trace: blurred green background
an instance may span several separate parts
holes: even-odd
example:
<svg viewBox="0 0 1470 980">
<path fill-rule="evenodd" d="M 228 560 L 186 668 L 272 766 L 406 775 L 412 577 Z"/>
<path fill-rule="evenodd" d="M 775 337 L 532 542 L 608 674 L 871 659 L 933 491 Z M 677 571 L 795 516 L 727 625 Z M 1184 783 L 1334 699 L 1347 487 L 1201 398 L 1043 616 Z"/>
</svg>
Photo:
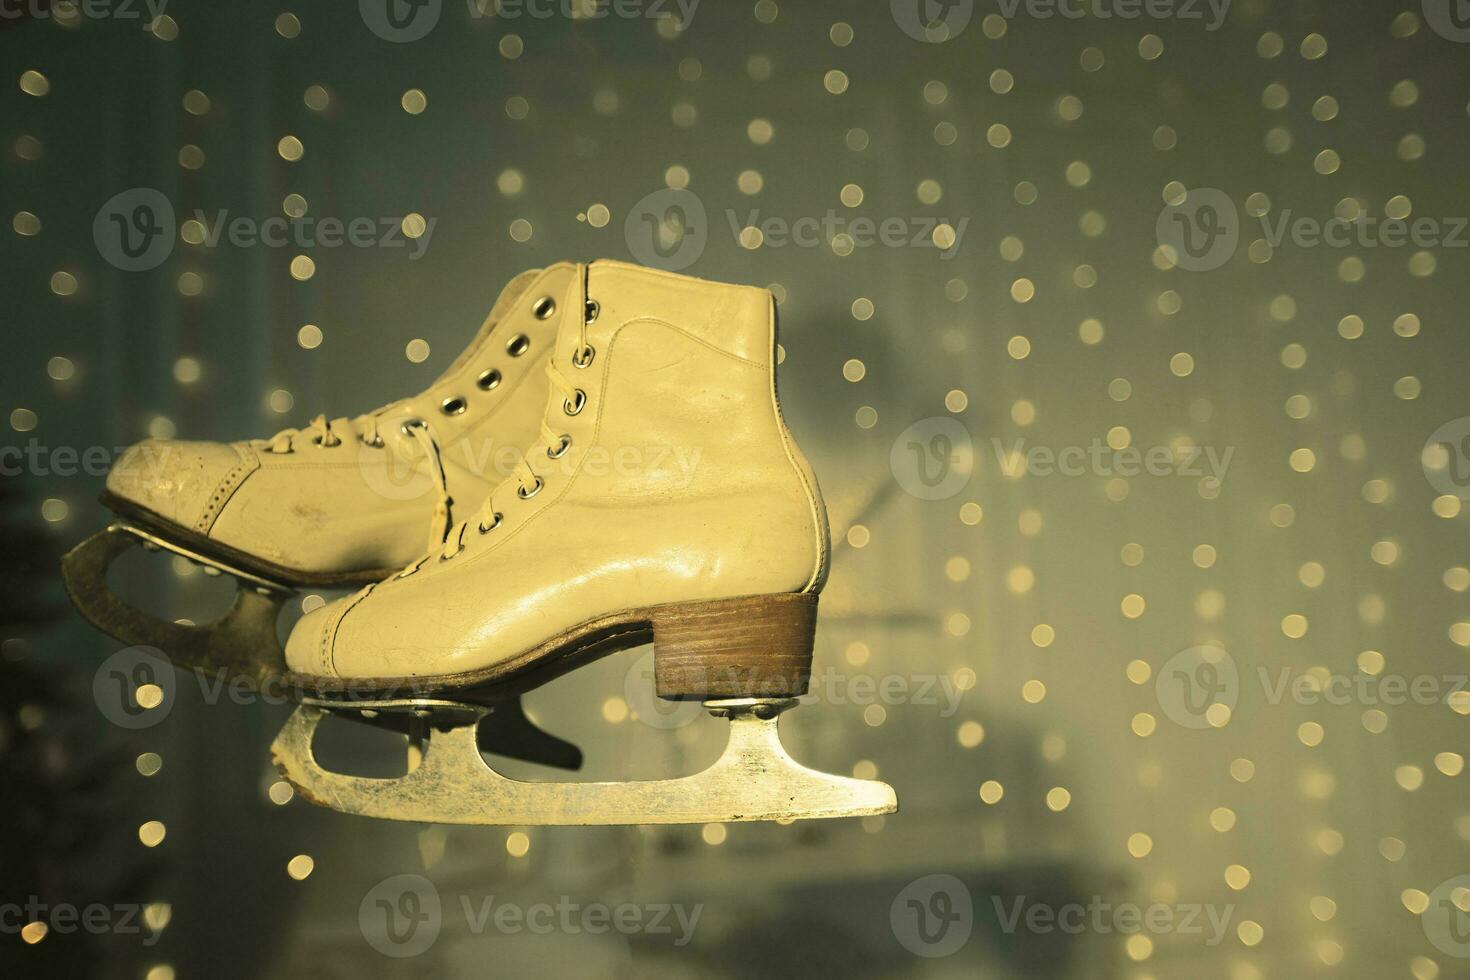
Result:
<svg viewBox="0 0 1470 980">
<path fill-rule="evenodd" d="M 0 916 L 6 975 L 136 977 L 460 976 L 1262 978 L 1470 977 L 1470 797 L 1464 786 L 1470 635 L 1464 499 L 1470 498 L 1465 165 L 1470 148 L 1470 29 L 1461 0 L 1343 4 L 1312 2 L 1013 4 L 1008 1 L 624 3 L 598 18 L 579 0 L 476 6 L 458 0 L 70 6 L 29 0 L 0 17 L 0 198 L 6 352 L 0 363 L 7 447 L 40 447 L 5 475 L 3 903 L 141 906 L 138 931 L 38 929 L 24 914 Z M 155 723 L 130 732 L 107 723 L 92 692 L 96 666 L 117 649 L 64 606 L 54 557 L 104 524 L 100 479 L 64 455 L 159 436 L 230 440 L 369 409 L 427 385 L 467 342 L 503 283 L 524 268 L 601 256 L 659 262 L 708 278 L 770 285 L 781 302 L 784 410 L 828 494 L 837 553 L 819 628 L 816 698 L 782 723 L 792 754 L 818 768 L 884 778 L 898 789 L 900 813 L 861 821 L 652 829 L 443 828 L 376 823 L 309 807 L 278 782 L 266 751 L 285 706 L 218 703 L 185 681 Z M 584 747 L 587 779 L 647 778 L 700 768 L 720 751 L 723 722 L 658 715 L 635 652 L 577 671 L 527 699 L 540 723 Z M 700 909 L 694 932 L 501 929 L 476 917 L 489 899 L 500 905 Z M 142 272 L 119 268 L 104 242 L 109 201 L 142 187 L 172 203 L 168 257 Z M 201 243 L 227 220 L 368 218 L 396 247 Z M 442 901 L 435 939 L 415 956 L 386 955 L 370 938 L 377 899 L 403 874 Z M 140 602 L 201 622 L 224 607 L 231 586 L 155 557 L 127 573 Z M 363 760 L 400 752 L 392 741 L 346 730 L 339 750 Z M 808 242 L 781 234 L 803 218 L 822 225 Z M 1046 918 L 1103 907 L 1076 930 Z M 871 243 L 859 217 L 903 231 Z M 1145 928 L 1116 910 L 1164 909 Z"/>
</svg>

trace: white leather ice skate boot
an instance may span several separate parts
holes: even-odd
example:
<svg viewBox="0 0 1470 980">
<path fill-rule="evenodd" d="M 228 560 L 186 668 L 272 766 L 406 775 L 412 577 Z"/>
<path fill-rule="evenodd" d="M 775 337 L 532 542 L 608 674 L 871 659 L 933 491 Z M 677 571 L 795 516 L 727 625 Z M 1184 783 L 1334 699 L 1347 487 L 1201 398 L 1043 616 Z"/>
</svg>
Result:
<svg viewBox="0 0 1470 980">
<path fill-rule="evenodd" d="M 882 783 L 829 776 L 798 767 L 780 748 L 774 718 L 807 689 L 818 599 L 827 571 L 829 545 L 825 510 L 813 475 L 782 420 L 775 388 L 775 314 L 769 291 L 708 281 L 602 260 L 577 271 L 559 304 L 587 316 L 563 319 L 548 373 L 553 384 L 538 439 L 474 517 L 450 530 L 445 546 L 397 575 L 305 617 L 291 634 L 286 653 L 294 682 L 319 694 L 300 707 L 275 744 L 276 761 L 307 798 L 353 813 L 423 821 L 512 824 L 681 822 L 875 814 L 895 808 L 892 790 Z M 652 641 L 660 697 L 701 700 L 736 722 L 725 757 L 709 771 L 683 780 L 591 784 L 523 783 L 503 778 L 484 764 L 465 731 L 486 698 L 532 686 L 595 657 Z M 411 714 L 417 741 L 433 736 L 435 747 L 400 781 L 363 779 L 323 771 L 311 755 L 311 736 L 325 711 Z"/>
<path fill-rule="evenodd" d="M 426 390 L 355 418 L 317 419 L 303 429 L 287 429 L 268 439 L 228 443 L 149 440 L 130 449 L 110 472 L 102 501 L 121 518 L 67 555 L 62 570 L 76 607 L 96 626 L 125 643 L 160 648 L 175 662 L 202 672 L 242 675 L 261 684 L 284 675 L 284 653 L 276 635 L 277 613 L 294 588 L 353 588 L 394 574 L 444 541 L 453 521 L 473 513 L 505 474 L 526 442 L 536 437 L 548 389 L 547 372 L 564 298 L 578 268 L 566 263 L 520 274 L 505 287 L 469 347 Z M 198 627 L 165 622 L 122 602 L 107 588 L 106 570 L 120 554 L 137 544 L 173 552 L 199 563 L 211 574 L 231 574 L 242 586 L 233 608 L 218 622 Z"/>
</svg>

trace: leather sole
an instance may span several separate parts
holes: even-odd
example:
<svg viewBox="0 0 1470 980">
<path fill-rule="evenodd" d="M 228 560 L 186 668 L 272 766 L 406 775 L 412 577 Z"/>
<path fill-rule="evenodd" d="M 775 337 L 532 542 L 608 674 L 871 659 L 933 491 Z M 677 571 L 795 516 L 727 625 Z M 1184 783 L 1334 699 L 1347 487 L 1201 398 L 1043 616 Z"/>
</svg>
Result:
<svg viewBox="0 0 1470 980">
<path fill-rule="evenodd" d="M 291 685 L 329 697 L 341 695 L 348 701 L 440 696 L 472 702 L 530 690 L 602 656 L 653 642 L 656 692 L 660 698 L 675 700 L 797 697 L 807 692 L 813 652 L 818 595 L 805 593 L 783 593 L 668 604 L 624 610 L 593 619 L 559 634 L 517 656 L 485 668 L 446 675 L 357 678 L 326 677 L 293 672 L 287 676 Z"/>
</svg>

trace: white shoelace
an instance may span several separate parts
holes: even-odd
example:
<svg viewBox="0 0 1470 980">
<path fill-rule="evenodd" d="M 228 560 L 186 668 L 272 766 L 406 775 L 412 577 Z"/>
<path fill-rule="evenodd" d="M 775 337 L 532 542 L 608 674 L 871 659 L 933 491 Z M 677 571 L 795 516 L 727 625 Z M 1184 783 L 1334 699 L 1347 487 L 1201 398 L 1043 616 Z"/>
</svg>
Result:
<svg viewBox="0 0 1470 980">
<path fill-rule="evenodd" d="M 571 447 L 571 436 L 555 431 L 547 422 L 553 407 L 549 405 L 540 423 L 540 441 L 524 451 L 509 477 L 492 490 L 474 519 L 458 524 L 446 533 L 439 552 L 440 560 L 451 560 L 461 552 L 471 523 L 475 524 L 480 535 L 487 534 L 499 526 L 504 517 L 500 503 L 513 491 L 521 501 L 529 499 L 540 491 L 545 482 L 531 466 L 534 451 L 541 449 L 549 459 L 559 459 Z M 587 326 L 597 318 L 598 305 L 587 298 L 586 285 L 587 269 L 583 266 L 573 284 L 569 298 L 577 303 L 571 309 L 581 308 L 585 314 L 578 319 L 578 344 L 572 356 L 573 364 L 580 369 L 591 365 L 595 352 L 588 342 Z M 557 366 L 554 357 L 547 361 L 545 371 L 554 392 L 560 396 L 561 411 L 568 416 L 579 414 L 585 404 L 586 393 L 570 381 Z M 421 566 L 421 561 L 406 571 L 408 575 Z"/>
</svg>

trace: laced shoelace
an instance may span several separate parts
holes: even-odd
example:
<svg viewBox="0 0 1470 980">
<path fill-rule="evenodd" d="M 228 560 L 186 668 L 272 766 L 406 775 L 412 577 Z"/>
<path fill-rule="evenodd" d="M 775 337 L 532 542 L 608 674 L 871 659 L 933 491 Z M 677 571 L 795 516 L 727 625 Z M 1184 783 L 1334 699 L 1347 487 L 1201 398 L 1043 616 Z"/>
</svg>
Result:
<svg viewBox="0 0 1470 980">
<path fill-rule="evenodd" d="M 472 523 L 482 536 L 498 528 L 503 520 L 503 511 L 499 504 L 507 493 L 514 492 L 519 500 L 528 500 L 540 492 L 545 482 L 531 465 L 534 452 L 541 449 L 549 459 L 560 459 L 571 448 L 571 437 L 552 428 L 547 422 L 552 410 L 549 405 L 540 422 L 540 440 L 525 450 L 509 476 L 491 492 L 475 517 L 450 529 L 441 541 L 439 556 L 442 561 L 452 559 L 464 549 L 466 536 Z M 582 370 L 592 363 L 596 350 L 588 343 L 588 326 L 598 317 L 599 305 L 586 297 L 586 266 L 574 280 L 572 300 L 579 300 L 584 313 L 578 323 L 578 344 L 571 357 L 574 366 Z M 586 401 L 586 393 L 569 380 L 553 359 L 547 361 L 545 371 L 553 390 L 560 398 L 561 410 L 567 417 L 581 413 Z M 404 574 L 410 574 L 422 565 L 422 560 L 406 569 Z"/>
<path fill-rule="evenodd" d="M 283 454 L 294 452 L 294 440 L 309 435 L 312 444 L 329 448 L 340 446 L 344 440 L 339 430 L 353 431 L 356 438 L 372 448 L 388 448 L 388 443 L 382 437 L 379 427 L 380 416 L 394 408 L 397 404 L 351 420 L 345 418 L 329 420 L 323 415 L 316 416 L 304 429 L 288 428 L 259 443 L 268 453 Z M 402 424 L 402 431 L 418 444 L 428 462 L 437 497 L 431 520 L 426 553 L 443 547 L 451 529 L 453 500 L 449 493 L 447 475 L 438 441 L 429 423 L 421 419 L 412 419 Z"/>
</svg>

